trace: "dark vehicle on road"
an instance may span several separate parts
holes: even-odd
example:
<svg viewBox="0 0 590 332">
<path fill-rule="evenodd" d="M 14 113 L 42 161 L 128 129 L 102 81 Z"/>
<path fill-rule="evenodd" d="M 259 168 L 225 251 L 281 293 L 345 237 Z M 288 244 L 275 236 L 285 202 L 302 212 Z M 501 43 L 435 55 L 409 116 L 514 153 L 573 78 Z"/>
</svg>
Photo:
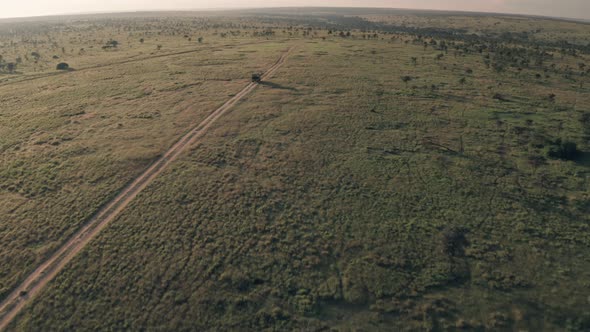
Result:
<svg viewBox="0 0 590 332">
<path fill-rule="evenodd" d="M 262 79 L 261 74 L 257 73 L 253 73 L 251 78 L 252 82 L 256 82 L 257 83 L 261 82 Z"/>
</svg>

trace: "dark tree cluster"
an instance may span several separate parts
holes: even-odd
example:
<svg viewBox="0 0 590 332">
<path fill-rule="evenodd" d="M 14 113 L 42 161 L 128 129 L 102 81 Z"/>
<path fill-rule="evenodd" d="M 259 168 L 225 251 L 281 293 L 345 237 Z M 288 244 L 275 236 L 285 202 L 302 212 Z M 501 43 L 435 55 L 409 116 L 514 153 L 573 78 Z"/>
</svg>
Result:
<svg viewBox="0 0 590 332">
<path fill-rule="evenodd" d="M 553 159 L 570 160 L 575 160 L 579 155 L 579 151 L 576 143 L 568 140 L 562 141 L 560 138 L 550 143 L 547 153 L 548 157 Z"/>
<path fill-rule="evenodd" d="M 0 73 L 7 73 L 11 74 L 15 72 L 17 68 L 17 63 L 15 62 L 7 62 L 0 54 Z"/>
</svg>

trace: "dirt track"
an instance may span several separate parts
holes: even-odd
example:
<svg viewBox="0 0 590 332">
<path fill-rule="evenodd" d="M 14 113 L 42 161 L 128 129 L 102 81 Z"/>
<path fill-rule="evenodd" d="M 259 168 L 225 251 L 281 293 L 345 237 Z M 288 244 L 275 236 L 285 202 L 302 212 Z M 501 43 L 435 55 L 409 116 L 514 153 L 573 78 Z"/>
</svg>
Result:
<svg viewBox="0 0 590 332">
<path fill-rule="evenodd" d="M 50 257 L 39 266 L 17 287 L 0 304 L 0 330 L 4 330 L 14 318 L 66 265 L 78 253 L 103 229 L 146 187 L 173 161 L 184 151 L 186 147 L 191 145 L 204 135 L 214 122 L 243 98 L 256 88 L 257 83 L 249 83 L 245 88 L 212 113 L 203 121 L 188 132 L 146 170 L 101 209 L 76 233 Z M 265 79 L 270 78 L 285 61 L 291 49 L 288 49 L 273 66 L 268 69 L 261 78 Z"/>
</svg>

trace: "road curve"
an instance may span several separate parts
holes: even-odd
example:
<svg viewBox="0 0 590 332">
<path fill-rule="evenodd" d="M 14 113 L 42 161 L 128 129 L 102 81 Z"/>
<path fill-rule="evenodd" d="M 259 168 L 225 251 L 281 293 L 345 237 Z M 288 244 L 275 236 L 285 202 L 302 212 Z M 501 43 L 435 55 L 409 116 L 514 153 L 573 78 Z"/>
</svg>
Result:
<svg viewBox="0 0 590 332">
<path fill-rule="evenodd" d="M 116 197 L 110 201 L 94 215 L 91 219 L 51 256 L 41 264 L 16 288 L 0 303 L 0 331 L 5 330 L 8 325 L 15 317 L 70 261 L 118 215 L 122 212 L 135 197 L 145 188 L 173 161 L 189 146 L 194 143 L 205 134 L 212 124 L 242 99 L 256 88 L 257 83 L 249 83 L 246 87 L 220 107 L 213 112 L 205 119 L 181 138 L 146 170 L 118 193 Z M 272 76 L 285 61 L 291 49 L 291 47 L 281 55 L 280 59 L 263 74 L 262 79 L 266 79 Z"/>
</svg>

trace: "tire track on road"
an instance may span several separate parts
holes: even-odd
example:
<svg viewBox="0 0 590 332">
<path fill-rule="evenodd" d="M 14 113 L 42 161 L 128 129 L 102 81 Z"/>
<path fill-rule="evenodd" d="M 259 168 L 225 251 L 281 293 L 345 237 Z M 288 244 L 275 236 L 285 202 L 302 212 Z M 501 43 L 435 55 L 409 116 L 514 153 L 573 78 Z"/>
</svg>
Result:
<svg viewBox="0 0 590 332">
<path fill-rule="evenodd" d="M 102 208 L 79 230 L 63 245 L 59 249 L 40 265 L 0 303 L 0 330 L 4 330 L 8 325 L 39 292 L 93 239 L 128 206 L 131 201 L 144 189 L 172 162 L 177 159 L 182 152 L 205 134 L 212 124 L 257 87 L 259 83 L 251 82 L 237 94 L 213 112 L 204 120 L 182 137 L 145 171 L 119 192 L 115 198 L 110 201 Z M 281 55 L 278 61 L 274 64 L 263 74 L 262 78 L 266 79 L 272 76 L 285 61 L 292 48 L 290 48 Z"/>
</svg>

